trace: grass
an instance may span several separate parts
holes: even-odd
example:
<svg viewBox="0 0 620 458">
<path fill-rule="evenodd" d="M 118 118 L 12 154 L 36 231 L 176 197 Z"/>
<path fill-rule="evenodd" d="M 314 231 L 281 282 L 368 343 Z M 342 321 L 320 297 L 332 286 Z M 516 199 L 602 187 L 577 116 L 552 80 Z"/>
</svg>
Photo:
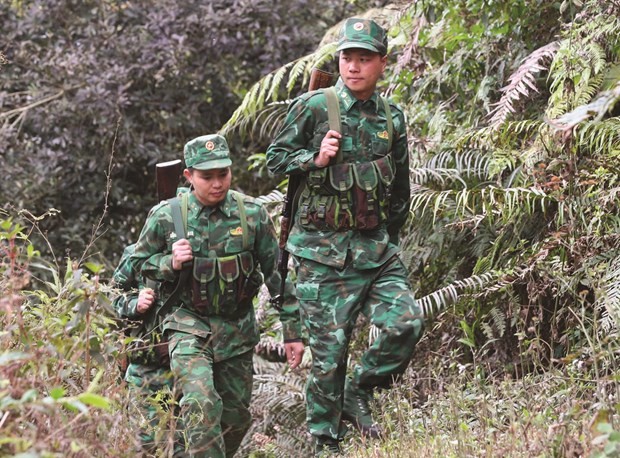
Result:
<svg viewBox="0 0 620 458">
<path fill-rule="evenodd" d="M 494 458 L 620 456 L 619 437 L 614 431 L 618 424 L 619 389 L 616 368 L 602 375 L 601 370 L 585 364 L 583 358 L 577 358 L 568 364 L 529 374 L 519 379 L 487 377 L 482 371 L 460 365 L 457 361 L 451 361 L 449 355 L 441 355 L 418 373 L 409 372 L 404 380 L 393 389 L 375 396 L 377 417 L 389 433 L 387 439 L 382 441 L 365 441 L 355 434 L 345 443 L 346 456 L 363 458 L 392 457 L 412 458 L 433 457 L 477 457 Z M 613 363 L 615 352 L 609 351 L 599 363 Z M 587 359 L 591 351 L 583 351 L 582 356 Z"/>
</svg>

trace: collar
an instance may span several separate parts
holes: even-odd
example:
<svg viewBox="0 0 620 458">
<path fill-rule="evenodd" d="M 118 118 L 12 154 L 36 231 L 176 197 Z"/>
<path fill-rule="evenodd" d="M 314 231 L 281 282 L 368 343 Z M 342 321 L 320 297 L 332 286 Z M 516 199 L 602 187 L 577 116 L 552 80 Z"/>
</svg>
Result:
<svg viewBox="0 0 620 458">
<path fill-rule="evenodd" d="M 230 217 L 233 210 L 232 205 L 234 200 L 230 190 L 229 190 L 226 195 L 223 201 L 219 203 L 216 207 L 208 207 L 204 205 L 198 200 L 193 192 L 191 192 L 189 197 L 188 204 L 189 210 L 192 214 L 197 215 L 204 211 L 208 217 L 212 212 L 213 212 L 219 209 L 226 217 Z"/>
<path fill-rule="evenodd" d="M 367 104 L 372 103 L 377 113 L 379 110 L 379 100 L 376 90 L 367 101 L 362 102 L 357 99 L 351 92 L 344 82 L 340 76 L 337 82 L 335 85 L 336 91 L 342 103 L 344 110 L 348 112 L 351 108 L 356 102 L 360 102 L 362 104 Z"/>
</svg>

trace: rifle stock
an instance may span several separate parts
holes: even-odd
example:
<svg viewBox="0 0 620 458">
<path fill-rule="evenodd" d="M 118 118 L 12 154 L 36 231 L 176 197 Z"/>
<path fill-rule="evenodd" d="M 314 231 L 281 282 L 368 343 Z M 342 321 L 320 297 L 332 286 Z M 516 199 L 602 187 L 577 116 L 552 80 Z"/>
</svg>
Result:
<svg viewBox="0 0 620 458">
<path fill-rule="evenodd" d="M 169 199 L 176 196 L 177 189 L 180 182 L 180 178 L 183 168 L 182 162 L 179 158 L 175 160 L 169 161 L 156 164 L 156 172 L 157 194 L 159 201 Z"/>
<path fill-rule="evenodd" d="M 287 191 L 284 201 L 280 228 L 279 243 L 279 252 L 277 268 L 280 274 L 281 278 L 280 290 L 278 295 L 272 299 L 272 303 L 277 307 L 281 307 L 283 302 L 286 280 L 288 273 L 288 269 L 289 253 L 286 249 L 286 245 L 290 231 L 292 227 L 295 214 L 296 195 L 302 180 L 302 174 L 289 175 Z M 316 68 L 312 68 L 308 92 L 331 86 L 333 83 L 334 74 Z"/>
</svg>

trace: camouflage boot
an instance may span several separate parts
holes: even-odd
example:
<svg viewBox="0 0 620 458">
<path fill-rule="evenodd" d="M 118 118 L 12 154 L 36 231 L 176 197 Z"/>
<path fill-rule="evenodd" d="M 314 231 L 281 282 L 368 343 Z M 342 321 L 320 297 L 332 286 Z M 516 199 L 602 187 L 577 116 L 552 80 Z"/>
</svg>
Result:
<svg viewBox="0 0 620 458">
<path fill-rule="evenodd" d="M 341 456 L 341 452 L 340 448 L 339 441 L 330 437 L 318 436 L 315 443 L 315 458 L 325 458 L 335 456 Z"/>
<path fill-rule="evenodd" d="M 358 387 L 347 377 L 345 384 L 344 402 L 342 414 L 342 419 L 350 422 L 355 428 L 359 430 L 362 436 L 373 438 L 380 438 L 383 434 L 382 428 L 373 421 L 369 404 L 372 397 L 372 391 Z"/>
</svg>

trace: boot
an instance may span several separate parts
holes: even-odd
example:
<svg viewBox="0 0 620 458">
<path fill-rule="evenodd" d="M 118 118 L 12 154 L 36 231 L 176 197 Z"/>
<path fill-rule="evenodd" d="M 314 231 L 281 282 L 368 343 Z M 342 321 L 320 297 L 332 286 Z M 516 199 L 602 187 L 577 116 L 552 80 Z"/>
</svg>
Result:
<svg viewBox="0 0 620 458">
<path fill-rule="evenodd" d="M 359 430 L 362 436 L 373 438 L 378 438 L 382 436 L 383 432 L 379 425 L 374 422 L 369 404 L 372 397 L 372 391 L 356 386 L 348 377 L 345 383 L 344 402 L 342 414 L 342 419 L 350 422 L 355 428 Z"/>
<path fill-rule="evenodd" d="M 315 458 L 325 458 L 333 456 L 341 456 L 341 452 L 339 442 L 338 440 L 330 437 L 318 436 L 315 443 Z"/>
</svg>

